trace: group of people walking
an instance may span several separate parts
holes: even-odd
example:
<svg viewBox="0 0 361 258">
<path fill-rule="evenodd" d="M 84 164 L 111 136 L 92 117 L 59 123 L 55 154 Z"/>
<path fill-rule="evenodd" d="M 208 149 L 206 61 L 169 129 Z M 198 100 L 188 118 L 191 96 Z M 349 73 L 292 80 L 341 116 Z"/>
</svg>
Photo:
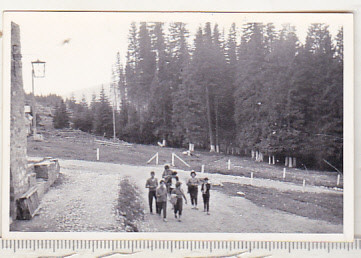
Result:
<svg viewBox="0 0 361 258">
<path fill-rule="evenodd" d="M 167 201 L 171 202 L 175 218 L 181 221 L 181 219 L 183 208 L 183 198 L 187 205 L 187 199 L 181 187 L 182 183 L 180 181 L 176 171 L 172 171 L 169 167 L 169 165 L 165 165 L 161 180 L 160 180 L 158 186 L 158 180 L 155 176 L 155 171 L 150 172 L 151 177 L 147 179 L 145 187 L 149 189 L 149 193 L 148 196 L 150 213 L 153 214 L 153 200 L 155 200 L 156 213 L 161 216 L 163 212 L 163 221 L 167 222 Z M 192 209 L 198 210 L 198 189 L 200 185 L 204 204 L 204 211 L 210 216 L 209 209 L 210 190 L 211 186 L 207 178 L 200 179 L 196 177 L 196 173 L 193 169 L 190 174 L 190 178 L 186 182 L 192 205 Z"/>
</svg>

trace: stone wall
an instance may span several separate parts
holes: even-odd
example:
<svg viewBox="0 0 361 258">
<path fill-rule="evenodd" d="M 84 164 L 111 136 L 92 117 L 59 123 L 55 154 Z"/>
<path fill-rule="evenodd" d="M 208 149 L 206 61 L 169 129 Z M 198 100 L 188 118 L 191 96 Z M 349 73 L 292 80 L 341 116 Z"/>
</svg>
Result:
<svg viewBox="0 0 361 258">
<path fill-rule="evenodd" d="M 11 100 L 10 129 L 10 206 L 10 215 L 12 219 L 16 219 L 16 209 L 15 200 L 20 196 L 27 191 L 29 187 L 27 171 L 27 132 L 25 124 L 25 115 L 24 111 L 25 99 L 23 87 L 22 66 L 21 58 L 20 29 L 18 25 L 12 22 L 11 25 Z"/>
</svg>

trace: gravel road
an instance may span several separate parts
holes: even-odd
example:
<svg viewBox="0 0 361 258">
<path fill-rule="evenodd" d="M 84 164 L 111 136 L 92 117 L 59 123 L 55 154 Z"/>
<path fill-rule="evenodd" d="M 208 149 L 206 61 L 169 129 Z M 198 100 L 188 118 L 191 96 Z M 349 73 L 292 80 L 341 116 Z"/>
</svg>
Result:
<svg viewBox="0 0 361 258">
<path fill-rule="evenodd" d="M 155 171 L 158 179 L 162 176 L 163 167 L 121 165 L 117 164 L 74 160 L 59 160 L 61 168 L 61 176 L 62 182 L 51 188 L 41 201 L 41 208 L 38 214 L 31 221 L 17 221 L 12 224 L 11 231 L 46 232 L 119 232 L 122 228 L 118 220 L 114 209 L 117 199 L 117 191 L 120 178 L 128 175 L 138 185 L 144 200 L 144 205 L 146 213 L 144 226 L 142 230 L 147 231 L 172 232 L 233 232 L 258 233 L 342 233 L 342 225 L 336 225 L 323 221 L 315 220 L 279 211 L 257 206 L 250 201 L 240 197 L 231 197 L 217 191 L 211 191 L 210 208 L 211 215 L 207 215 L 201 210 L 192 210 L 189 204 L 184 206 L 182 223 L 175 220 L 171 209 L 168 204 L 168 222 L 164 222 L 156 215 L 150 215 L 148 211 L 147 198 L 147 190 L 144 186 L 151 170 Z M 223 181 L 245 180 L 224 175 L 209 174 L 210 181 Z M 277 189 L 279 184 L 282 189 L 299 190 L 298 186 L 287 183 L 277 182 Z M 180 181 L 185 182 L 190 172 L 179 171 Z M 272 180 L 264 180 L 263 184 L 274 188 Z M 305 190 L 315 191 L 313 186 Z M 199 195 L 200 208 L 202 207 L 201 196 Z M 316 191 L 331 191 L 321 188 Z"/>
</svg>

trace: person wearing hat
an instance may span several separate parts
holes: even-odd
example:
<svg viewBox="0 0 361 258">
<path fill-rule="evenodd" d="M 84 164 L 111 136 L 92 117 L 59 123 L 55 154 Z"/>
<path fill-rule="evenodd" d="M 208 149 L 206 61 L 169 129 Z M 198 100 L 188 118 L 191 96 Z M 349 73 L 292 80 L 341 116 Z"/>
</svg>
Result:
<svg viewBox="0 0 361 258">
<path fill-rule="evenodd" d="M 156 190 L 156 195 L 158 207 L 157 212 L 160 217 L 161 215 L 162 209 L 163 211 L 163 220 L 164 222 L 168 221 L 166 219 L 167 199 L 167 189 L 164 180 L 160 180 L 160 185 Z"/>
<path fill-rule="evenodd" d="M 174 212 L 176 220 L 178 217 L 178 221 L 181 222 L 182 211 L 183 205 L 183 197 L 185 201 L 185 204 L 187 204 L 187 200 L 185 195 L 182 189 L 181 188 L 181 182 L 177 182 L 176 184 L 176 188 L 172 190 L 172 195 L 176 195 L 176 202 L 174 206 Z"/>
<path fill-rule="evenodd" d="M 198 189 L 199 183 L 200 185 L 200 181 L 197 177 L 196 179 L 196 172 L 193 170 L 192 169 L 190 176 L 191 174 L 191 178 L 188 179 L 187 183 L 188 189 L 188 193 L 189 191 L 192 207 L 192 209 L 198 209 L 197 206 Z"/>
<path fill-rule="evenodd" d="M 165 165 L 164 167 L 164 171 L 162 175 L 162 178 L 165 179 L 169 176 L 171 176 L 173 171 L 171 170 L 170 169 L 169 165 Z"/>
<path fill-rule="evenodd" d="M 158 186 L 158 180 L 159 179 L 155 178 L 155 172 L 153 171 L 151 171 L 150 175 L 152 176 L 148 179 L 147 179 L 145 187 L 149 189 L 148 198 L 149 202 L 150 214 L 153 214 L 153 199 L 155 199 L 156 208 L 156 212 L 158 209 L 156 199 L 156 190 Z"/>
<path fill-rule="evenodd" d="M 209 211 L 209 207 L 210 191 L 211 185 L 208 181 L 208 179 L 207 177 L 203 179 L 203 182 L 201 186 L 201 190 L 203 199 L 204 207 L 204 212 L 207 212 L 207 215 L 210 215 Z"/>
</svg>

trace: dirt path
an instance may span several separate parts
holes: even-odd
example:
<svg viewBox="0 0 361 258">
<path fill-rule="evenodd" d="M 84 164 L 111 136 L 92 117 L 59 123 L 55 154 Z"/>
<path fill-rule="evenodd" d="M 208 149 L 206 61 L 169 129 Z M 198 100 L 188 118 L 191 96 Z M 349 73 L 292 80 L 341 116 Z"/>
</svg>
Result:
<svg viewBox="0 0 361 258">
<path fill-rule="evenodd" d="M 182 222 L 175 220 L 169 204 L 167 209 L 168 217 L 168 222 L 164 222 L 156 215 L 148 214 L 147 191 L 144 187 L 145 181 L 152 169 L 156 172 L 156 178 L 160 178 L 163 170 L 161 166 L 155 167 L 140 167 L 97 162 L 66 160 L 60 160 L 61 169 L 64 179 L 63 183 L 51 188 L 42 201 L 42 207 L 38 215 L 32 221 L 16 221 L 12 226 L 12 230 L 31 231 L 60 231 L 65 232 L 98 231 L 117 232 L 120 227 L 115 214 L 114 208 L 117 198 L 117 189 L 120 177 L 129 176 L 137 184 L 143 196 L 146 213 L 145 231 L 176 232 L 234 232 L 257 233 L 265 232 L 280 233 L 286 232 L 293 233 L 299 232 L 306 233 L 342 233 L 342 225 L 336 225 L 323 221 L 313 220 L 299 216 L 258 206 L 242 197 L 230 197 L 217 191 L 211 191 L 210 209 L 211 215 L 206 215 L 202 210 L 201 196 L 199 194 L 199 210 L 192 210 L 189 204 L 184 206 L 184 214 Z M 180 181 L 184 182 L 189 176 L 188 172 L 179 171 Z M 221 180 L 225 175 L 210 175 L 211 180 Z"/>
</svg>

